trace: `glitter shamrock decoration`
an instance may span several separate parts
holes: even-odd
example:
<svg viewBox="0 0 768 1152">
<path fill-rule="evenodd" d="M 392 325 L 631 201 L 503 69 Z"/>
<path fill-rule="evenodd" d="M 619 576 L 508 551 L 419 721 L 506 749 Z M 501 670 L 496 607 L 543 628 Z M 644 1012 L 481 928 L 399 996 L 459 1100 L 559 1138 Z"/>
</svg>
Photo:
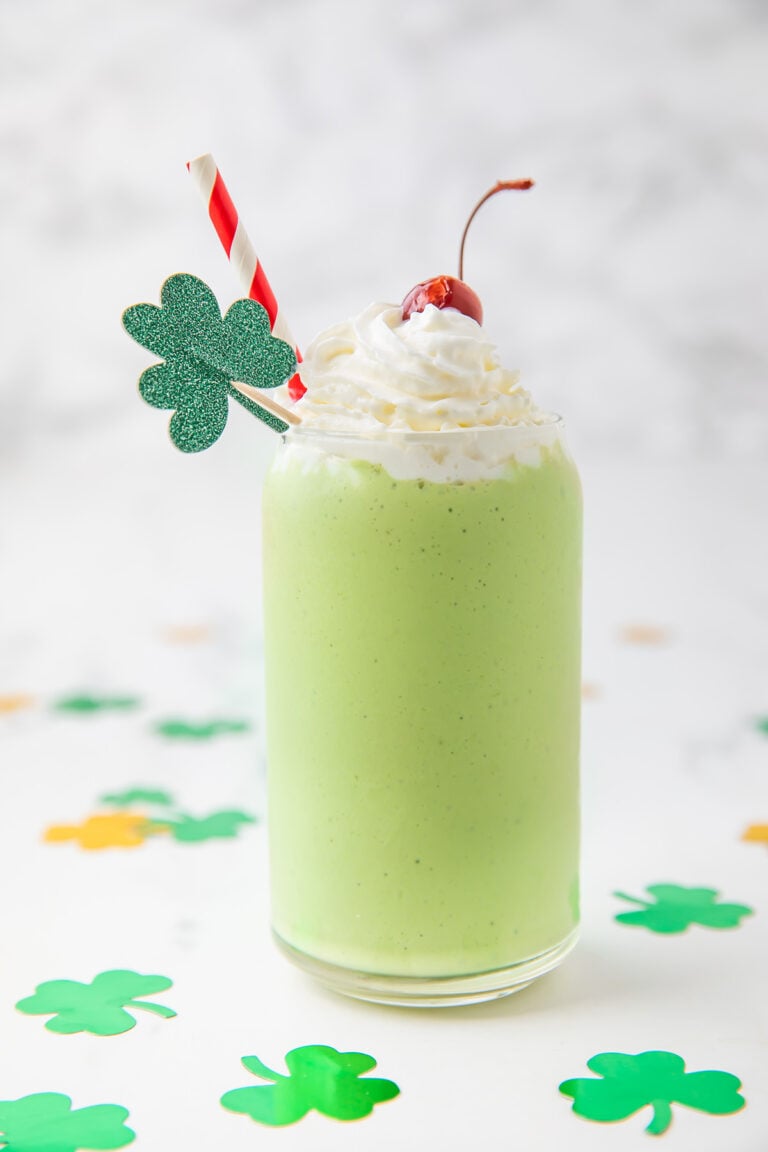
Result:
<svg viewBox="0 0 768 1152">
<path fill-rule="evenodd" d="M 392 1099 L 399 1094 L 399 1087 L 392 1081 L 376 1078 L 361 1079 L 362 1075 L 376 1067 L 376 1060 L 363 1053 L 338 1051 L 332 1047 L 321 1045 L 308 1045 L 289 1051 L 284 1060 L 291 1075 L 285 1076 L 268 1069 L 256 1056 L 242 1057 L 242 1063 L 247 1069 L 272 1084 L 231 1090 L 223 1095 L 220 1102 L 228 1110 L 246 1115 L 263 1124 L 277 1127 L 291 1124 L 301 1119 L 312 1109 L 335 1119 L 345 1121 L 357 1120 L 369 1115 L 376 1104 Z"/>
<path fill-rule="evenodd" d="M 174 444 L 183 452 L 198 452 L 211 446 L 220 436 L 226 424 L 230 397 L 278 432 L 286 431 L 287 424 L 244 396 L 233 385 L 234 381 L 264 390 L 280 386 L 293 375 L 297 359 L 291 346 L 272 336 L 267 311 L 252 299 L 236 300 L 222 317 L 214 294 L 202 280 L 185 273 L 169 277 L 161 288 L 161 307 L 141 303 L 125 310 L 122 323 L 132 339 L 165 361 L 148 368 L 140 377 L 139 390 L 144 400 L 153 407 L 175 410 L 170 422 L 170 435 Z"/>
<path fill-rule="evenodd" d="M 112 1150 L 124 1147 L 135 1139 L 135 1132 L 123 1124 L 129 1114 L 126 1108 L 112 1104 L 103 1104 L 72 1110 L 72 1101 L 67 1095 L 47 1092 L 33 1094 L 11 1101 L 0 1101 L 0 1144 L 5 1152 L 77 1152 L 81 1149 Z"/>
<path fill-rule="evenodd" d="M 664 1051 L 648 1051 L 634 1055 L 619 1053 L 599 1053 L 587 1062 L 587 1067 L 603 1079 L 585 1078 L 570 1079 L 560 1084 L 559 1092 L 573 1099 L 573 1111 L 579 1115 L 598 1122 L 612 1122 L 625 1119 L 645 1107 L 653 1108 L 653 1117 L 645 1130 L 652 1135 L 662 1135 L 672 1122 L 671 1103 L 677 1103 L 713 1115 L 724 1115 L 739 1111 L 747 1103 L 738 1091 L 742 1084 L 737 1077 L 727 1072 L 710 1070 L 686 1073 L 684 1060 L 677 1054 Z"/>
<path fill-rule="evenodd" d="M 21 1000 L 16 1005 L 17 1010 L 29 1015 L 53 1015 L 45 1024 L 46 1029 L 61 1034 L 88 1033 L 101 1036 L 117 1035 L 130 1030 L 136 1025 L 136 1020 L 127 1009 L 148 1011 L 166 1019 L 176 1016 L 175 1011 L 161 1004 L 135 998 L 167 990 L 173 983 L 168 977 L 157 975 L 144 975 L 128 970 L 111 970 L 99 973 L 89 985 L 68 979 L 47 981 L 37 986 L 34 995 Z"/>
<path fill-rule="evenodd" d="M 619 892 L 613 893 L 617 897 L 642 906 L 642 910 L 617 914 L 615 918 L 620 923 L 644 927 L 654 932 L 666 934 L 680 933 L 693 924 L 716 929 L 726 929 L 739 926 L 742 918 L 753 913 L 753 909 L 745 905 L 717 902 L 718 893 L 715 889 L 688 887 L 671 884 L 649 885 L 646 890 L 654 899 L 650 902 Z"/>
</svg>

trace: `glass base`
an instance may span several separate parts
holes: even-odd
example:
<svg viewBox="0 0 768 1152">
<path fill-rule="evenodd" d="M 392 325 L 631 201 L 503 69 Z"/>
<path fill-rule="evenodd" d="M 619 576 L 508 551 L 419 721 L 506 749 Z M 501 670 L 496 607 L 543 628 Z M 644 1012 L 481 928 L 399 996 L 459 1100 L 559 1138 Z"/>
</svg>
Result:
<svg viewBox="0 0 768 1152">
<path fill-rule="evenodd" d="M 359 1000 L 402 1007 L 437 1007 L 465 1005 L 501 998 L 521 990 L 559 965 L 576 944 L 579 929 L 574 929 L 563 941 L 551 949 L 505 968 L 452 977 L 423 977 L 391 976 L 356 971 L 313 958 L 292 947 L 273 931 L 273 936 L 279 948 L 292 963 L 331 990 Z"/>
</svg>

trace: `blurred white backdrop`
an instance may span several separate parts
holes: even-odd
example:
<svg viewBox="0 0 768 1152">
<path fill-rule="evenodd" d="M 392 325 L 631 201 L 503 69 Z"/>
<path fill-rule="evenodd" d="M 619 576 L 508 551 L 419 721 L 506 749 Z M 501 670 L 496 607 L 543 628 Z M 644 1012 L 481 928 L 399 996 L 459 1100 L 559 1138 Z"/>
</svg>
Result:
<svg viewBox="0 0 768 1152">
<path fill-rule="evenodd" d="M 298 340 L 305 345 L 318 330 L 378 299 L 399 300 L 418 279 L 455 270 L 460 229 L 475 198 L 499 177 L 533 176 L 535 191 L 498 197 L 486 206 L 470 233 L 465 274 L 484 300 L 487 327 L 540 403 L 565 413 L 579 460 L 763 459 L 768 448 L 764 246 L 768 234 L 767 9 L 755 0 L 528 2 L 524 0 L 280 0 L 144 0 L 105 4 L 97 0 L 0 0 L 1 245 L 0 453 L 8 603 L 22 618 L 50 610 L 61 626 L 63 598 L 93 612 L 100 601 L 84 572 L 104 568 L 112 588 L 132 588 L 141 612 L 161 597 L 162 573 L 173 572 L 166 605 L 195 601 L 201 538 L 227 569 L 236 559 L 254 580 L 258 482 L 272 447 L 271 435 L 238 409 L 222 441 L 200 458 L 180 458 L 165 438 L 166 415 L 141 404 L 134 384 L 149 359 L 122 331 L 119 318 L 126 304 L 156 299 L 164 276 L 183 269 L 206 278 L 225 305 L 240 293 L 185 169 L 185 160 L 210 149 L 220 165 Z M 211 515 L 225 498 L 227 516 Z"/>
<path fill-rule="evenodd" d="M 155 299 L 164 275 L 186 269 L 209 279 L 225 303 L 239 294 L 184 169 L 187 158 L 213 150 L 301 341 L 374 299 L 399 300 L 414 282 L 440 271 L 455 271 L 458 238 L 469 207 L 496 178 L 532 175 L 539 183 L 532 195 L 499 197 L 473 226 L 465 272 L 485 301 L 487 325 L 543 402 L 567 413 L 575 431 L 597 446 L 722 449 L 766 444 L 766 347 L 762 247 L 768 237 L 768 86 L 764 83 L 768 12 L 749 0 L 546 3 L 452 0 L 280 0 L 135 0 L 131 3 L 37 0 L 21 5 L 4 0 L 0 52 L 2 86 L 2 421 L 4 453 L 22 453 L 37 436 L 58 438 L 73 428 L 102 436 L 140 416 L 147 430 L 158 418 L 137 408 L 131 385 L 145 358 L 119 329 L 120 310 L 138 299 Z"/>
</svg>

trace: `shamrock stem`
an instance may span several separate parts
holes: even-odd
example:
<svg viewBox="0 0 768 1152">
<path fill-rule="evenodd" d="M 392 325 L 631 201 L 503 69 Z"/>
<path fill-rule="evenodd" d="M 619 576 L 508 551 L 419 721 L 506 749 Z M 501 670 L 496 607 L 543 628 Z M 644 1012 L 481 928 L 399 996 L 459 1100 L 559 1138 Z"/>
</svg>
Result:
<svg viewBox="0 0 768 1152">
<path fill-rule="evenodd" d="M 641 906 L 646 908 L 650 908 L 654 906 L 649 902 L 643 900 L 619 891 L 616 891 L 612 894 L 616 897 Z"/>
<path fill-rule="evenodd" d="M 663 1134 L 669 1127 L 672 1121 L 672 1111 L 669 1102 L 665 1100 L 655 1100 L 649 1102 L 654 1112 L 652 1120 L 645 1130 L 650 1134 L 657 1135 Z"/>
<path fill-rule="evenodd" d="M 178 1014 L 175 1011 L 161 1004 L 132 999 L 129 1003 L 130 1007 L 134 1008 L 145 1009 L 166 1019 L 174 1017 Z"/>
<path fill-rule="evenodd" d="M 284 1081 L 287 1079 L 284 1075 L 276 1073 L 268 1067 L 256 1056 L 247 1056 L 240 1059 L 245 1068 L 249 1071 L 263 1079 L 275 1082 Z"/>
<path fill-rule="evenodd" d="M 242 403 L 243 396 L 250 400 L 285 422 L 290 425 L 297 425 L 302 422 L 295 412 L 285 408 L 264 394 L 264 389 L 256 388 L 240 382 L 232 381 L 229 387 L 230 396 Z"/>
</svg>

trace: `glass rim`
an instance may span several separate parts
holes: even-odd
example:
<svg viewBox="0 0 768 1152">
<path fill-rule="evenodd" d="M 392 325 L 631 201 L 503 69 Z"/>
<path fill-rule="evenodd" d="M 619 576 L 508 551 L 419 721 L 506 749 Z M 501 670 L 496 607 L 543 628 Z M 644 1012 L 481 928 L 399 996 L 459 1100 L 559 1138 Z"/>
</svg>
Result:
<svg viewBox="0 0 768 1152">
<path fill-rule="evenodd" d="M 345 429 L 334 429 L 302 424 L 291 425 L 283 435 L 283 439 L 326 439 L 332 441 L 356 441 L 379 442 L 394 441 L 399 443 L 418 442 L 432 443 L 456 437 L 484 437 L 493 435 L 514 438 L 561 430 L 564 426 L 564 419 L 557 413 L 544 412 L 539 414 L 540 418 L 533 422 L 502 425 L 477 425 L 435 430 L 400 429 L 382 425 L 378 428 Z"/>
</svg>

